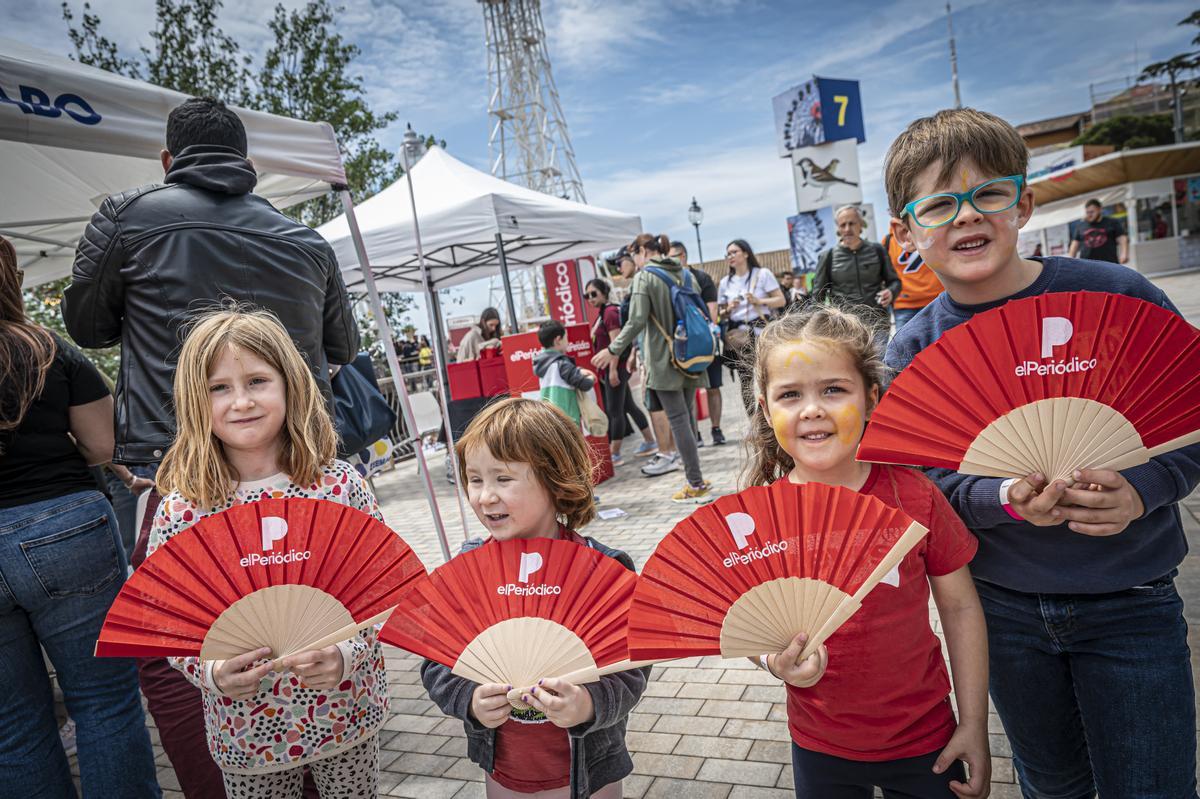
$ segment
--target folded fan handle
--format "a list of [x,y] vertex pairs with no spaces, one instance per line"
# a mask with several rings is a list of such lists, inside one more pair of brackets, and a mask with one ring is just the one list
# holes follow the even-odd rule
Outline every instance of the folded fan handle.
[[394,606],[371,618],[345,626],[317,640],[286,653],[280,654],[278,660],[282,659],[298,652],[319,649],[350,639],[360,631],[370,626],[384,622],[391,613],[395,606]]

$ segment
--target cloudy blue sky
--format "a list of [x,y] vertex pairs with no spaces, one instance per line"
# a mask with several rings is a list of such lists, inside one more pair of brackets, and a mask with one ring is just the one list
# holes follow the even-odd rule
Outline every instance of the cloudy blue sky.
[[[930,0],[803,2],[712,0],[543,0],[543,13],[554,71],[588,201],[641,215],[647,229],[693,240],[685,214],[693,194],[705,209],[704,254],[715,258],[729,239],[744,236],[758,251],[786,247],[785,218],[796,211],[788,164],[776,156],[771,97],[812,74],[860,80],[867,136],[858,154],[867,201],[884,206],[880,167],[887,146],[909,120],[953,104],[943,2]],[[1195,4],[1149,0],[1128,3],[1069,0],[959,1],[953,8],[963,102],[1019,123],[1089,108],[1089,85],[1126,80],[1146,64],[1187,49],[1193,32],[1175,26]],[[476,0],[343,0],[339,31],[365,51],[358,66],[377,109],[399,111],[399,121],[382,137],[389,146],[398,145],[405,121],[447,140],[451,153],[480,168],[487,169],[487,83],[482,9]],[[0,0],[6,34],[65,54],[69,48],[57,1]],[[106,32],[130,52],[150,42],[154,0],[91,0]],[[252,53],[264,49],[272,3],[251,0],[227,3],[221,22]]]

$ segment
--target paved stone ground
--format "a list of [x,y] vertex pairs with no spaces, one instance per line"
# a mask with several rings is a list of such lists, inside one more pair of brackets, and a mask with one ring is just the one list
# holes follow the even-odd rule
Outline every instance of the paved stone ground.
[[[634,773],[624,781],[626,798],[764,799],[793,796],[783,685],[745,661],[706,657],[656,667],[644,698],[630,718],[628,740],[635,764]],[[419,681],[417,657],[389,648],[388,659],[392,714],[381,733],[381,795],[426,799],[483,797],[482,772],[467,760],[461,723],[443,716],[427,698]],[[622,508],[628,515],[618,520],[593,522],[585,532],[607,543],[627,550],[641,565],[665,533],[691,510],[667,501],[683,481],[681,472],[657,478],[642,478],[632,457],[613,479],[598,488],[602,508]],[[429,567],[440,564],[441,557],[414,464],[408,463],[377,479],[375,484],[387,522],[409,542]],[[1192,552],[1180,568],[1179,586],[1191,621],[1200,606],[1200,495],[1197,491],[1184,504],[1184,518]],[[992,796],[1001,799],[1020,798],[1011,762],[1009,745],[995,712],[988,717],[994,766]],[[701,449],[703,471],[719,493],[734,491],[742,456],[740,445]],[[1194,324],[1200,324],[1200,275],[1184,275],[1157,281]],[[454,551],[464,538],[463,529],[451,487],[440,478],[434,483]],[[723,393],[727,410],[722,428],[733,442],[746,431],[735,388],[728,381]],[[153,729],[160,781],[169,799],[183,797]],[[1193,624],[1190,631],[1194,674],[1200,664],[1200,633]],[[467,508],[467,528],[474,537],[483,530]],[[931,621],[940,635],[936,612],[931,604]],[[441,473],[441,455],[432,461]],[[708,422],[700,423],[707,437]]]

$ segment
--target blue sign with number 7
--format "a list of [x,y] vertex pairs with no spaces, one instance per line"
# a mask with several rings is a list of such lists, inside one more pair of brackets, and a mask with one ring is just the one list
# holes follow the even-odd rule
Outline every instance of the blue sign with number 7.
[[858,81],[833,79],[816,77],[820,101],[821,117],[825,142],[831,142],[854,138],[860,143],[865,142],[865,132]]

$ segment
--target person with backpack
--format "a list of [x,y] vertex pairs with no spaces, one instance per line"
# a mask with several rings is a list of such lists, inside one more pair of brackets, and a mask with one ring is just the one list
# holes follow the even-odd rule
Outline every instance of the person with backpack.
[[820,302],[831,300],[843,305],[872,328],[880,354],[886,349],[890,328],[889,307],[901,290],[901,283],[885,250],[880,244],[862,239],[864,221],[861,210],[856,205],[847,205],[838,209],[835,216],[840,244],[822,254],[814,276],[812,296]]
[[592,363],[599,370],[607,370],[628,347],[644,332],[642,356],[647,370],[646,384],[666,413],[677,446],[677,455],[682,461],[688,483],[671,498],[677,503],[700,504],[712,501],[711,485],[703,479],[692,423],[695,389],[707,387],[707,369],[715,356],[716,336],[694,279],[677,260],[669,257],[670,239],[664,235],[655,236],[643,233],[627,248],[639,270],[633,278],[628,319],[615,339],[593,356]]
[[761,267],[749,243],[742,239],[735,239],[726,246],[726,260],[729,266],[729,274],[721,279],[718,289],[718,304],[724,319],[725,358],[737,371],[744,405],[748,417],[753,418],[755,402],[753,376],[753,367],[756,336],[773,317],[776,310],[782,308],[787,302],[776,278],[769,270]]

